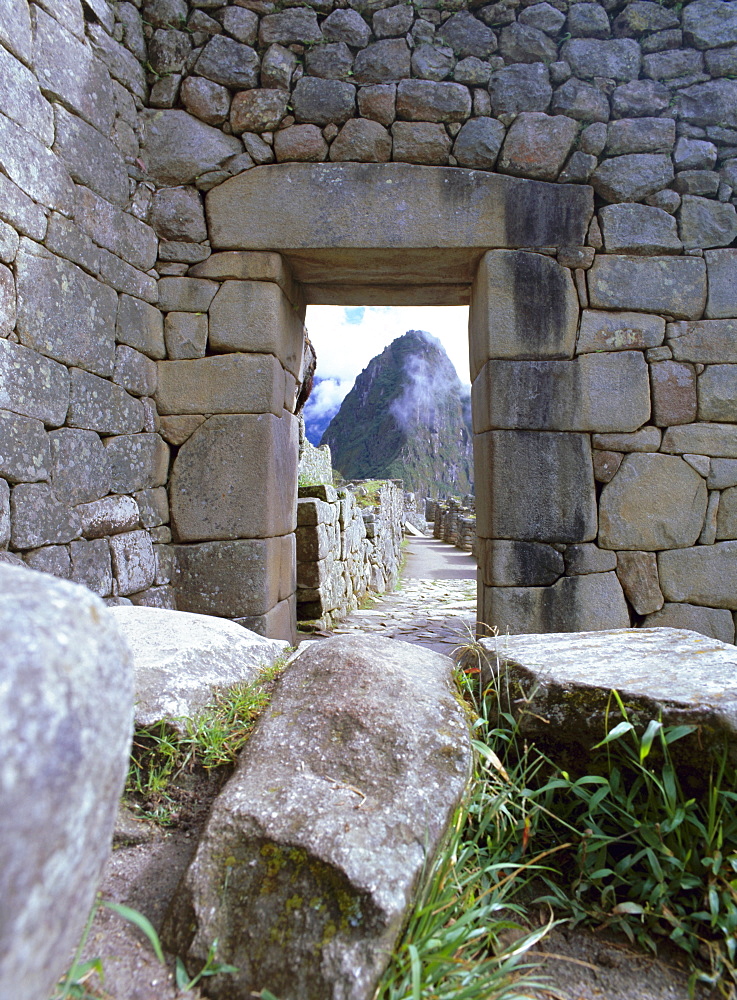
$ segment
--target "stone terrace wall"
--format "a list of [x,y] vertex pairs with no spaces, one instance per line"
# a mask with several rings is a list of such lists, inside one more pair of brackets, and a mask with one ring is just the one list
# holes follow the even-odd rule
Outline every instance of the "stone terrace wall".
[[81,582],[105,599],[168,606],[172,605],[169,515],[166,488],[170,450],[161,436],[153,397],[157,381],[156,360],[165,357],[163,322],[157,307],[157,238],[147,219],[152,190],[139,169],[140,113],[148,93],[141,57],[118,43],[115,7],[104,0],[38,0],[3,0],[0,9],[0,379],[0,557]]
[[297,509],[297,614],[302,626],[325,628],[354,611],[369,592],[380,594],[394,589],[399,579],[404,516],[404,496],[401,482],[386,481],[379,490],[377,505],[362,509],[356,502],[356,484],[337,490],[329,485],[300,487]]

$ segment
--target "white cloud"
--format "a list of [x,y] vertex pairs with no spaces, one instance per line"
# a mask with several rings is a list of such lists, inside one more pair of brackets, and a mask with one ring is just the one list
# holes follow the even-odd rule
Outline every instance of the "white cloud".
[[327,378],[322,381],[315,383],[308,401],[306,409],[311,420],[319,421],[328,415],[332,416],[337,410],[353,384],[352,380],[346,380],[340,381],[334,378]]
[[436,307],[346,307],[310,305],[307,310],[306,326],[317,353],[317,376],[334,384],[334,389],[323,389],[325,403],[332,392],[339,403],[352,384],[357,374],[392,341],[410,330],[423,330],[435,336],[441,341],[461,380],[466,385],[469,381],[468,336],[468,306]]

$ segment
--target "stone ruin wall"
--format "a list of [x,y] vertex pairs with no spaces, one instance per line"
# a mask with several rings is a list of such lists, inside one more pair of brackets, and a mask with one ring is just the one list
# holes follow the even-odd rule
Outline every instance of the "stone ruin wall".
[[[304,296],[278,253],[210,253],[201,195],[230,176],[269,162],[326,160],[446,165],[594,187],[597,208],[585,246],[487,253],[474,292],[477,303],[523,279],[533,304],[510,319],[514,332],[473,370],[477,452],[488,475],[478,486],[482,619],[543,629],[637,622],[692,625],[732,642],[737,588],[737,249],[737,80],[737,3],[707,0],[674,7],[652,3],[465,3],[443,0],[394,5],[388,0],[319,0],[293,7],[264,0],[134,0],[5,0],[0,9],[0,540],[6,558],[80,581],[108,599],[173,606],[175,555],[182,570],[175,594],[179,607],[232,617],[273,634],[289,634],[295,604],[296,396],[302,376]],[[260,493],[246,483],[218,505],[219,470],[238,451],[251,455]],[[494,510],[492,497],[538,489],[546,510],[524,522]],[[557,342],[534,342],[538,288],[555,293]],[[246,336],[249,323],[275,332],[271,341]],[[220,456],[207,477],[201,456]]]
[[354,482],[339,490],[330,485],[300,487],[297,508],[296,550],[297,554],[297,618],[302,629],[327,628],[356,609],[369,594],[380,594],[393,590],[398,582],[401,564],[404,517],[404,494],[402,482],[388,480],[378,490],[377,504],[361,508],[361,482]]

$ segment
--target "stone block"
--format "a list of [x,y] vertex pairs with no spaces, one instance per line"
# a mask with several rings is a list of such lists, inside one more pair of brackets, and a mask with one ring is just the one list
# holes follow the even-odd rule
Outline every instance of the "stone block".
[[54,256],[37,256],[20,251],[15,262],[18,299],[17,331],[22,344],[65,364],[74,365],[103,376],[112,374],[114,363],[115,323],[117,296],[115,292],[87,274],[75,265]]
[[707,490],[703,479],[688,463],[674,456],[661,454],[631,454],[626,456],[615,476],[602,492],[599,507],[599,545],[606,549],[652,551],[673,548],[683,548],[693,545],[701,534],[707,507]]
[[341,41],[356,48],[362,48],[366,46],[371,36],[371,29],[358,11],[350,9],[336,9],[326,18],[322,25],[322,32],[324,37],[332,41]]
[[[381,976],[387,951],[393,948],[428,860],[434,857],[466,786],[471,759],[465,722],[451,695],[450,664],[446,657],[381,637],[340,636],[304,651],[281,681],[272,712],[251,742],[228,792],[212,814],[204,844],[218,844],[237,857],[258,857],[256,867],[240,866],[231,879],[232,890],[222,892],[222,864],[216,851],[204,846],[181,885],[163,935],[174,950],[200,962],[200,938],[219,936],[229,961],[238,962],[242,970],[232,979],[234,996],[247,997],[260,982],[269,980],[280,995],[327,997],[351,989],[356,996],[371,997]],[[281,928],[286,904],[297,892],[300,899],[321,899],[323,908],[300,922],[300,930],[274,942],[273,928]],[[280,749],[290,734],[304,750],[310,777]],[[405,844],[385,845],[379,831],[396,824],[405,832]],[[356,809],[360,796],[352,788],[371,788],[373,811]],[[346,972],[341,957],[357,947],[365,958]],[[352,663],[363,679],[362,688],[347,695]],[[347,785],[328,797],[331,776],[337,770]],[[273,809],[274,787],[284,790],[284,807]],[[236,915],[244,900],[252,917],[247,926]],[[396,766],[390,774],[382,764],[387,745]],[[271,902],[263,901],[264,878],[271,887]],[[258,954],[259,958],[246,964],[241,956]],[[273,858],[284,861],[275,877]],[[327,935],[335,947],[323,946]],[[320,690],[322,709],[315,708]]]
[[150,213],[150,222],[158,236],[167,241],[179,241],[199,243],[207,239],[207,231],[201,197],[198,191],[191,187],[160,188],[153,196]]
[[97,274],[100,270],[100,256],[99,249],[85,233],[76,225],[57,213],[52,213],[49,219],[46,233],[45,244],[46,248],[55,254],[80,265],[84,270]]
[[113,580],[110,548],[105,538],[100,538],[89,541],[85,540],[73,541],[70,546],[71,552],[71,577],[74,582],[82,584],[98,596],[105,597],[112,593]]
[[5,479],[0,479],[0,550],[6,549],[10,539],[10,487]]
[[131,605],[139,607],[149,607],[164,610],[177,610],[176,595],[173,587],[166,585],[159,585],[150,587],[145,590],[130,595],[129,602]]
[[596,354],[583,354],[571,361],[519,361],[493,360],[487,363],[474,381],[472,391],[472,404],[475,434],[492,429],[621,432],[635,431],[650,418],[650,396],[648,382],[648,366],[639,351]]
[[41,94],[35,76],[4,47],[0,53],[0,109],[1,113],[32,134],[45,145],[51,147],[54,135],[54,124],[52,107]]
[[170,444],[178,446],[184,443],[205,419],[203,415],[173,415],[171,416],[163,416],[160,420],[162,437]]
[[698,454],[718,458],[737,458],[737,427],[731,424],[721,423],[696,423],[668,428],[663,436],[662,447],[663,452],[679,454]]
[[663,427],[689,423],[695,420],[697,410],[696,373],[692,365],[670,360],[667,360],[650,365],[651,396],[653,409],[653,421],[656,426]]
[[80,519],[82,533],[85,538],[97,538],[135,529],[140,527],[140,517],[138,505],[132,497],[124,496],[110,496],[102,499],[78,505],[74,510]]
[[100,276],[107,285],[119,292],[123,292],[152,303],[157,302],[157,283],[155,278],[140,271],[107,250],[100,249]]
[[352,75],[353,57],[351,51],[345,43],[337,42],[313,47],[307,51],[305,61],[306,75],[329,79],[345,79]]
[[609,483],[616,473],[623,459],[623,454],[612,451],[593,450],[593,458],[594,476],[597,482]]
[[283,370],[278,360],[271,354],[227,354],[192,360],[158,362],[159,374],[156,396],[157,407],[160,414],[179,413],[201,414],[224,413],[256,414],[269,412],[279,417],[283,411],[284,385]]
[[638,615],[646,615],[660,610],[664,602],[658,579],[656,554],[652,552],[634,552],[630,551],[617,553],[617,575],[627,599]]
[[571,576],[588,575],[586,574],[609,572],[615,569],[617,565],[617,557],[615,553],[601,548],[592,543],[588,542],[566,546],[564,556],[566,575]]
[[69,374],[64,366],[19,344],[0,339],[0,408],[41,420],[48,426],[58,426],[64,423],[69,401]]
[[50,472],[50,456],[48,436],[41,421],[34,418],[25,417],[0,409],[0,476],[12,483],[19,482],[35,482],[48,479]]
[[11,545],[17,549],[34,549],[45,545],[66,543],[80,536],[81,530],[81,521],[75,511],[68,505],[58,500],[47,483],[34,483],[17,485],[11,492]]
[[114,118],[114,101],[110,78],[105,67],[93,54],[91,47],[74,37],[56,20],[38,7],[34,7],[34,69],[42,90],[49,96],[55,98],[105,135],[109,134]]
[[55,134],[53,150],[60,158],[72,178],[118,206],[125,207],[128,201],[128,177],[123,156],[109,139],[105,138],[99,131],[75,115],[71,114],[57,103],[54,107],[55,125]]
[[[15,259],[19,244],[19,236],[15,229],[3,222],[0,222],[0,261],[6,264],[12,263]],[[14,283],[13,285],[13,294],[14,292]]]
[[54,493],[60,501],[74,505],[96,500],[106,495],[110,490],[111,474],[106,453],[98,434],[89,430],[77,430],[66,427],[50,432],[51,478]]
[[[227,88],[203,77],[189,76],[182,81],[180,94],[182,102],[187,112],[211,126],[220,125],[227,119],[230,107],[231,95]],[[230,8],[236,10],[239,8]]]
[[718,498],[718,509],[716,517],[716,527],[715,538],[719,540],[737,538],[737,488],[731,486],[720,494],[715,494]]
[[51,545],[26,552],[23,558],[25,562],[30,568],[40,572],[48,573],[62,579],[69,579],[71,575],[71,561],[68,547],[63,545]]
[[554,42],[547,37],[545,33],[531,26],[520,23],[512,23],[501,30],[500,37],[500,51],[509,63],[532,63],[540,61],[549,64],[557,58],[557,48]]
[[362,119],[350,119],[342,128],[330,148],[330,160],[336,162],[357,161],[355,162],[388,162],[391,157],[392,145],[391,136],[379,122]]
[[227,281],[222,284],[210,307],[209,322],[209,342],[212,349],[220,351],[252,352],[274,355],[296,378],[300,377],[304,340],[304,326],[289,300],[276,283],[265,281]]
[[116,349],[114,375],[114,382],[130,393],[136,396],[153,396],[156,390],[157,382],[157,367],[155,362],[142,353],[125,345],[118,345]]
[[182,277],[165,277],[159,280],[159,307],[163,312],[178,311],[201,313],[207,311],[219,287],[216,282],[200,278]]
[[313,124],[296,125],[277,131],[274,140],[274,151],[277,162],[293,161],[312,162],[322,162],[327,158],[328,146],[319,127]]
[[143,527],[148,528],[156,527],[169,521],[169,511],[167,491],[163,486],[158,488],[140,491],[135,494],[135,498],[140,514],[140,520]]
[[634,257],[615,255],[598,255],[588,274],[588,289],[591,306],[595,308],[633,310],[654,313],[664,313],[684,319],[696,319],[701,316],[706,300],[706,266],[702,259],[695,257]]
[[7,337],[13,332],[16,321],[16,299],[15,286],[12,271],[0,264],[0,337]]
[[457,83],[445,82],[437,82],[430,80],[405,80],[400,81],[397,88],[396,107],[397,117],[404,120],[418,122],[462,122],[470,117],[472,109],[471,95],[467,87]]
[[560,57],[568,62],[574,75],[579,78],[592,80],[601,77],[627,82],[638,78],[640,69],[641,59],[640,46],[632,39],[610,39],[604,40],[588,38],[574,38],[564,43],[560,51]]
[[223,35],[215,35],[206,44],[200,54],[194,67],[196,74],[224,86],[238,90],[258,87],[259,61],[257,53],[252,47],[245,45]]
[[249,616],[233,619],[237,624],[263,636],[285,641],[292,645],[296,645],[297,640],[296,617],[296,595],[291,595],[288,599],[282,600],[267,612],[261,615]]
[[123,494],[131,494],[140,490],[165,485],[167,478],[169,459],[169,449],[160,436],[155,433],[142,433],[110,437],[105,439],[104,443],[110,461],[112,477],[111,488],[112,492]]
[[505,135],[505,129],[501,122],[488,117],[482,117],[473,119],[465,123],[459,132],[453,147],[453,154],[460,166],[475,169],[493,169]]
[[698,378],[698,393],[699,401],[698,416],[699,420],[712,421],[737,422],[737,364],[717,364],[708,366]]
[[30,12],[27,0],[9,0],[0,11],[0,41],[19,59],[30,66],[32,59],[32,34]]
[[709,459],[709,464],[707,484],[709,489],[722,489],[737,485],[737,459],[719,458]]
[[684,193],[679,212],[679,231],[685,249],[720,247],[729,246],[737,236],[737,210],[734,205]]
[[725,5],[711,0],[699,0],[683,11],[684,38],[687,44],[693,45],[698,49],[707,49],[737,43],[737,11],[729,5]]
[[127,596],[146,589],[154,583],[155,575],[155,558],[150,535],[144,529],[113,535],[109,540],[113,572],[118,584],[118,591],[121,596]]
[[489,92],[491,100],[491,107],[495,115],[506,114],[515,114],[526,111],[544,112],[548,110],[553,92],[550,82],[548,66],[541,61],[529,64],[514,64],[500,68],[491,74],[489,85]]
[[544,586],[554,583],[564,572],[563,556],[551,546],[536,542],[510,541],[496,539],[478,538],[478,559],[480,578],[485,585],[496,587],[523,587]]
[[276,130],[286,114],[289,92],[278,89],[258,89],[238,92],[235,96],[230,109],[230,124],[233,133],[239,135],[246,131],[259,133]]
[[703,320],[698,322],[669,324],[667,329],[668,343],[675,359],[709,365],[721,363],[737,363],[737,320]]
[[670,628],[685,629],[711,637],[725,643],[734,643],[735,635],[735,627],[731,612],[725,609],[709,608],[683,603],[666,603],[660,610],[646,617],[643,621],[643,628]]
[[550,116],[540,112],[521,112],[509,128],[496,168],[502,173],[549,181],[557,178],[570,153],[578,133],[579,126],[577,121],[563,115]]
[[173,360],[204,358],[206,349],[208,334],[208,318],[206,314],[185,312],[171,312],[166,315],[164,323],[164,335],[167,357]]
[[551,587],[485,587],[480,590],[478,617],[489,629],[496,627],[503,634],[597,631],[612,628],[629,628],[630,620],[621,586],[614,572],[564,577]]
[[122,294],[119,298],[116,326],[116,338],[118,342],[133,348],[156,360],[166,357],[163,329],[163,320],[160,310],[137,298]]
[[605,160],[592,174],[591,183],[598,195],[608,202],[637,202],[670,185],[674,175],[671,157],[665,154],[633,153]]
[[264,537],[287,534],[295,529],[297,474],[297,420],[288,414],[278,417],[266,413],[213,416],[204,422],[180,448],[171,473],[170,496],[172,529],[178,541]]
[[47,226],[46,216],[42,206],[38,205],[4,174],[0,174],[0,218],[11,224],[21,233],[35,240],[43,240]]
[[177,603],[179,610],[232,618],[265,614],[278,603],[279,583],[281,572],[281,540],[277,537],[225,541],[211,541],[195,545],[175,545],[173,549],[178,565],[176,584]]
[[237,137],[227,135],[181,110],[163,110],[144,113],[145,132],[141,150],[141,157],[146,164],[150,175],[161,185],[173,185],[193,183],[199,175],[218,168],[229,158],[242,152],[243,148]]
[[606,351],[643,350],[661,345],[665,335],[665,321],[660,317],[638,312],[610,312],[588,309],[582,311],[576,347],[577,354]]
[[322,500],[311,498],[300,498],[297,502],[297,526],[310,526],[324,524],[334,524],[337,516],[334,503],[329,503]]
[[315,77],[304,77],[297,83],[292,96],[292,102],[294,109],[294,115],[298,123],[308,123],[323,126],[330,124],[341,124],[355,114],[355,99],[356,89],[354,84],[336,80],[328,80]]
[[39,140],[29,132],[4,116],[0,114],[0,164],[9,177],[26,195],[50,209],[70,212],[73,204],[74,193],[72,181],[63,163]]
[[606,95],[592,85],[572,77],[555,90],[552,100],[551,109],[554,114],[561,114],[584,123],[607,122],[610,116],[609,100]]
[[314,11],[307,9],[291,9],[276,13],[269,13],[261,21],[259,37],[260,45],[264,46],[275,43],[284,45],[312,43],[321,41],[321,34],[316,15]]
[[410,51],[405,39],[383,39],[369,45],[357,54],[354,64],[354,77],[357,83],[361,85],[394,82],[410,77],[411,73]]
[[[121,210],[88,188],[77,185],[74,221],[98,246],[106,249],[120,259],[120,270],[124,269],[124,261],[139,272],[151,270],[157,258],[158,242],[156,234],[152,228],[128,212]],[[110,262],[110,255],[100,252],[100,266],[111,272],[113,266]],[[137,279],[139,284],[153,281],[149,276],[139,275]],[[131,291],[130,293],[141,299],[142,294]],[[157,301],[154,294],[149,301]]]
[[643,117],[628,119],[619,119],[609,124],[605,151],[610,157],[632,153],[671,153],[676,141],[676,128],[674,119],[664,118]]
[[544,255],[516,251],[488,251],[481,260],[472,289],[469,325],[470,333],[471,379],[475,379],[483,365],[491,358],[537,359],[548,358],[571,358],[574,353],[579,312],[578,298],[570,271]]
[[[582,185],[552,185],[482,171],[424,166],[422,170],[408,163],[374,164],[282,164],[265,168],[258,167],[231,178],[209,192],[206,201],[211,241],[216,248],[248,246],[256,250],[330,249],[342,257],[345,248],[366,249],[390,245],[398,249],[509,246],[583,246],[593,209],[592,192]],[[396,207],[400,202],[406,206],[402,213],[402,226],[398,228]],[[399,123],[405,128],[416,128],[419,123]],[[436,281],[437,267],[428,283]]]
[[395,161],[412,164],[447,165],[452,143],[443,125],[423,122],[395,122],[391,128],[393,140],[393,157]]
[[[113,829],[128,766],[131,740],[133,688],[130,653],[99,600],[82,588],[24,568],[1,567],[2,616],[0,623],[4,679],[0,712],[3,719],[2,773],[3,809],[0,819],[0,885],[4,906],[0,951],[0,980],[12,984],[15,1000],[27,1000],[50,995],[69,964],[69,958],[82,934],[111,845]],[[33,711],[18,710],[28,704]]]
[[602,207],[598,216],[607,253],[622,253],[651,256],[671,252],[680,252],[682,245],[679,237],[675,219],[662,209],[645,205],[629,204],[618,204]]
[[661,441],[661,432],[659,428],[652,426],[648,426],[629,434],[624,433],[594,434],[592,438],[593,449],[609,450],[628,453],[633,452],[645,453],[658,451]]
[[396,115],[396,84],[377,84],[361,87],[357,96],[359,113],[364,118],[376,121],[386,127],[394,122]]
[[477,532],[480,537],[549,542],[579,542],[593,540],[597,529],[595,494],[590,445],[587,434],[498,430],[476,435],[474,441],[475,466],[478,478],[476,488],[478,501]]
[[726,608],[737,611],[737,541],[723,541],[710,545],[703,545],[658,553],[658,564],[661,587],[666,600],[671,602],[692,604],[715,608]]
[[712,319],[737,317],[737,250],[731,249],[710,250],[705,253],[705,258],[708,270],[709,290],[705,313],[706,317]]
[[132,434],[143,429],[144,413],[142,403],[130,395],[121,387],[107,380],[74,367],[70,373],[70,398],[67,422],[69,426],[97,431],[104,434]]

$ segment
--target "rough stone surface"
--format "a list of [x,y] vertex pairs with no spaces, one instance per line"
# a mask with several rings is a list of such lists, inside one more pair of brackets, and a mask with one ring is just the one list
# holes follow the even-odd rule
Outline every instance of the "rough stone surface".
[[276,129],[286,113],[289,96],[288,92],[276,89],[261,89],[239,92],[233,100],[230,112],[230,122],[232,130],[236,135],[245,131],[260,133]]
[[131,530],[140,527],[140,517],[137,503],[132,497],[122,496],[112,496],[88,503],[78,505],[75,511],[80,518],[83,535],[87,538],[96,538]]
[[354,78],[358,84],[377,84],[396,81],[410,76],[410,51],[404,39],[386,39],[372,43],[358,53],[354,63]]
[[463,122],[470,116],[472,108],[470,93],[467,88],[457,83],[443,82],[436,82],[428,80],[402,80],[397,87],[396,109],[398,118],[409,121],[426,122]]
[[196,189],[190,187],[163,188],[155,193],[152,202],[150,216],[150,223],[159,237],[167,241],[201,242],[207,238],[207,231],[201,199]]
[[667,360],[650,365],[651,396],[654,425],[662,427],[690,423],[696,419],[697,411],[696,376],[693,366],[676,361]]
[[576,78],[571,78],[556,89],[552,99],[551,109],[554,114],[561,114],[584,123],[603,122],[608,121],[610,115],[609,102],[606,95],[593,86]]
[[166,352],[163,333],[163,319],[160,311],[147,303],[128,295],[123,294],[119,298],[116,326],[116,340],[138,350],[154,359],[164,358]]
[[155,558],[150,535],[144,530],[133,531],[114,535],[109,540],[114,573],[118,582],[119,594],[125,596],[144,590],[152,585],[155,579]]
[[105,538],[90,540],[73,541],[70,546],[71,554],[71,576],[74,582],[82,584],[94,593],[104,597],[111,595],[113,582],[110,548]]
[[94,128],[59,105],[55,105],[55,136],[53,150],[60,158],[74,180],[90,188],[112,203],[124,207],[128,200],[128,180],[123,157],[111,141],[105,138]]
[[680,454],[698,454],[730,459],[737,458],[737,427],[731,424],[719,423],[696,423],[668,428],[663,436],[662,451]]
[[703,545],[659,553],[658,563],[661,587],[667,601],[683,602],[707,607],[737,609],[737,541],[723,541],[710,545]]
[[157,433],[143,433],[113,436],[104,440],[111,466],[112,479],[111,488],[114,493],[129,494],[142,489],[158,487],[165,484],[167,477],[169,457],[169,449]]
[[646,426],[633,433],[627,434],[616,433],[606,434],[594,434],[592,440],[594,449],[613,450],[624,452],[653,452],[658,451],[661,441],[661,431],[655,426]]
[[0,819],[0,889],[5,906],[0,947],[0,979],[12,984],[14,998],[29,1000],[50,995],[82,933],[104,863],[110,851],[115,817],[127,770],[131,736],[133,691],[131,658],[127,648],[100,601],[84,589],[26,569],[0,565],[0,639],[2,643],[4,683],[0,716],[0,737],[4,810]]
[[0,475],[10,482],[34,482],[49,478],[50,463],[49,442],[42,421],[25,417],[0,409]]
[[599,513],[599,543],[602,548],[653,551],[671,548],[683,548],[694,544],[703,526],[707,503],[707,491],[703,478],[684,461],[669,455],[653,454],[630,454],[625,457],[616,475],[602,492]]
[[614,255],[598,256],[588,274],[588,288],[592,307],[608,309],[633,309],[647,312],[664,313],[681,318],[696,319],[702,314],[706,298],[706,268],[703,260],[695,257],[661,257],[643,258]]
[[394,160],[405,163],[430,164],[441,166],[447,164],[452,144],[443,125],[423,122],[396,122],[392,125],[393,149]]
[[47,546],[25,553],[24,560],[29,567],[38,571],[48,573],[61,579],[69,579],[71,572],[71,564],[69,551],[67,546]]
[[716,521],[716,531],[715,538],[720,540],[737,538],[737,489],[732,487],[723,491],[719,499]]
[[604,572],[564,577],[551,587],[506,587],[484,588],[479,601],[479,618],[488,628],[498,627],[501,634],[544,633],[554,631],[577,631],[629,626],[629,617],[621,586],[614,572]]
[[472,395],[475,434],[496,428],[516,430],[590,431],[608,432],[637,430],[650,417],[650,401],[647,364],[639,351],[585,354],[571,361],[519,361],[493,360],[487,363],[473,384]]
[[617,553],[617,575],[626,597],[638,615],[645,615],[657,611],[663,606],[664,600],[658,581],[657,562],[655,554],[651,552],[625,552]]
[[69,505],[59,501],[48,484],[44,483],[18,484],[11,493],[11,545],[18,549],[30,549],[51,544],[62,544],[80,536],[81,531],[81,523],[77,514]]
[[159,183],[165,185],[175,185],[191,183],[201,174],[217,168],[227,159],[241,152],[244,148],[235,136],[228,136],[181,110],[162,110],[144,112],[144,137],[141,149],[141,156],[145,163],[149,174]]
[[355,85],[337,80],[327,80],[314,77],[303,77],[297,84],[292,95],[295,119],[299,122],[325,126],[331,123],[340,125],[355,114]]
[[274,138],[274,149],[277,162],[289,161],[322,162],[327,158],[328,146],[319,127],[313,124],[291,126],[277,132]]
[[682,199],[679,214],[679,226],[681,238],[686,249],[720,247],[729,245],[737,236],[737,210],[734,205],[692,195],[685,194]]
[[69,399],[69,376],[66,367],[21,345],[0,339],[0,408],[41,420],[49,426],[58,426],[65,422]]
[[498,163],[499,172],[543,180],[554,180],[560,172],[571,150],[578,132],[578,124],[574,119],[561,115],[551,116],[538,112],[521,112],[508,131]]
[[191,360],[163,361],[158,363],[158,386],[155,398],[159,413],[199,414],[214,413],[260,414],[271,412],[276,416],[281,416],[284,399],[284,378],[281,366],[276,358],[267,354],[244,354],[234,353]]
[[552,97],[552,88],[549,77],[548,67],[542,61],[529,64],[517,64],[503,67],[491,74],[489,88],[492,109],[495,114],[512,114],[524,111],[547,111]]
[[210,125],[219,125],[227,119],[230,109],[231,97],[227,88],[203,77],[187,77],[182,81],[181,92],[181,99],[188,113]]
[[67,421],[70,426],[96,431],[106,434],[129,434],[143,430],[144,412],[141,402],[128,394],[122,387],[77,368],[71,369],[69,411]]
[[647,616],[642,623],[644,628],[686,629],[718,640],[725,643],[734,643],[735,627],[731,612],[725,609],[708,608],[682,603],[666,603],[659,611]]
[[488,586],[515,586],[519,587],[542,586],[554,583],[564,573],[564,564],[562,555],[551,546],[535,542],[513,541],[479,538],[479,567],[481,579]]
[[606,253],[621,253],[643,255],[655,255],[679,251],[683,248],[679,237],[675,219],[660,208],[643,205],[629,204],[617,204],[604,207],[598,212]]
[[[603,738],[611,723],[610,692],[615,687],[628,708],[629,719],[642,730],[650,719],[660,719],[664,725],[688,723],[713,731],[714,725],[732,740],[737,723],[734,679],[735,647],[683,629],[655,628],[627,629],[575,634],[486,638],[481,641],[488,652],[486,659],[486,678],[497,673],[497,661],[508,682],[518,682],[531,695],[518,719],[525,738],[545,744],[546,737],[570,746],[577,755]],[[691,758],[692,768],[699,763]]]
[[172,470],[170,485],[172,529],[178,541],[264,537],[287,534],[295,528],[297,475],[297,421],[288,414],[280,417],[266,413],[213,416],[204,422],[180,448]]
[[490,251],[482,258],[472,290],[472,302],[469,325],[470,333],[471,375],[473,380],[489,358],[558,358],[573,357],[579,310],[578,298],[570,272],[548,257],[520,251]]
[[288,646],[284,641],[265,639],[232,622],[214,617],[152,607],[122,607],[110,608],[108,613],[127,642],[133,657],[135,688],[135,723],[137,727],[154,725],[163,720],[173,721],[175,726],[184,728],[184,720],[193,718],[214,700],[218,693],[235,685],[253,682],[261,670],[272,665]]
[[113,380],[127,392],[140,397],[150,397],[155,393],[157,382],[157,370],[156,363],[141,353],[125,345],[117,345],[116,350],[116,358]]
[[59,500],[73,505],[97,500],[109,492],[111,479],[110,470],[105,450],[98,435],[92,431],[61,428],[50,433],[51,476],[54,492]]
[[342,128],[330,148],[330,157],[331,161],[386,162],[391,158],[392,142],[390,135],[379,122],[362,119],[350,119]]
[[687,43],[699,49],[704,49],[737,43],[737,7],[732,3],[725,3],[718,0],[697,0],[684,9],[683,18],[684,37]]
[[670,156],[656,153],[631,153],[605,160],[592,174],[591,182],[596,192],[607,202],[637,202],[669,185],[675,175]]
[[671,324],[668,328],[669,344],[675,359],[705,364],[726,363],[737,363],[737,320],[704,320],[696,322]]
[[737,422],[737,365],[709,365],[699,377],[698,383],[699,401],[699,420]]
[[663,341],[665,333],[665,322],[661,317],[635,312],[611,312],[585,309],[582,313],[576,348],[578,354],[603,351],[640,350],[659,346]]
[[185,312],[171,312],[166,315],[164,325],[164,335],[168,359],[175,360],[201,358],[205,355],[208,333],[208,318],[205,314]]
[[706,307],[705,316],[712,319],[737,316],[737,251],[732,248],[722,250],[709,250],[704,254],[708,266],[709,284],[709,293]]
[[482,117],[473,119],[465,123],[460,130],[453,146],[453,154],[460,166],[478,169],[493,169],[505,135],[504,127],[501,122],[489,117]]
[[591,80],[600,77],[626,82],[636,79],[639,74],[641,58],[639,45],[632,39],[599,40],[574,38],[565,43],[561,49],[561,57],[570,64],[573,74],[578,78]]
[[114,362],[114,345],[117,296],[113,290],[88,275],[74,264],[53,256],[37,256],[20,252],[16,260],[16,278],[18,294],[18,310],[17,329],[22,344],[65,364],[78,366],[103,376],[112,374]]
[[[281,995],[366,997],[374,990],[429,860],[433,857],[468,780],[471,758],[465,722],[452,693],[450,661],[438,654],[380,637],[336,637],[307,648],[282,678],[271,709],[249,741],[237,771],[218,800],[199,849],[179,891],[165,929],[166,942],[178,952],[199,959],[208,937],[218,936],[222,955],[241,969],[227,983],[228,997],[246,998],[268,980]],[[223,893],[223,851],[236,858],[257,858],[257,864],[231,867],[228,892]],[[296,905],[305,918],[300,934],[288,934],[284,914]],[[388,829],[406,831],[385,847]],[[304,900],[321,898],[323,908],[308,908]],[[349,680],[358,668],[363,679],[360,688]],[[292,747],[297,745],[305,766],[301,769]],[[279,808],[274,810],[274,788],[278,788]],[[244,904],[250,919],[242,920]],[[356,811],[357,800],[367,804]]]
[[601,549],[592,543],[582,543],[566,546],[564,555],[565,565],[567,575],[572,576],[608,572],[615,569],[617,564],[617,557],[615,553],[607,550]]
[[[206,44],[199,57],[195,66],[196,73],[219,84],[235,89],[258,87],[259,60],[256,51],[252,48],[224,35],[215,35]],[[292,11],[293,14],[302,12]]]
[[572,433],[509,431],[502,430],[476,435],[474,442],[475,466],[482,472],[476,484],[477,498],[477,530],[480,537],[550,542],[578,542],[592,540],[596,533],[596,511],[589,436]]

